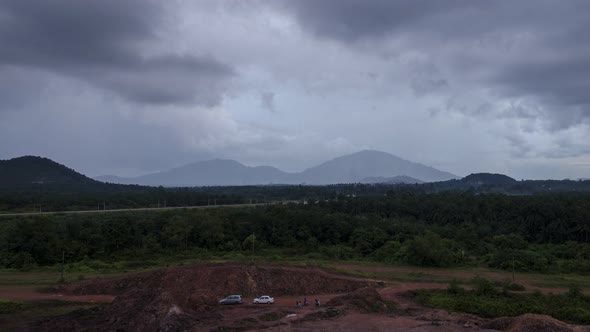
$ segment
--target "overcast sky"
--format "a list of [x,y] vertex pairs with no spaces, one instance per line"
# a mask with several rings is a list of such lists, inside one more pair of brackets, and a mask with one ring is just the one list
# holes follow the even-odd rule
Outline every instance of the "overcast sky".
[[44,1],[2,0],[0,4],[0,160],[23,155],[42,155],[89,175],[136,175],[215,157],[234,159],[248,165],[269,165],[295,172],[334,157],[364,149],[380,150],[462,176],[475,172],[501,172],[517,178],[590,178],[590,0],[453,1],[407,0],[188,1],[105,0],[97,1],[63,0]]

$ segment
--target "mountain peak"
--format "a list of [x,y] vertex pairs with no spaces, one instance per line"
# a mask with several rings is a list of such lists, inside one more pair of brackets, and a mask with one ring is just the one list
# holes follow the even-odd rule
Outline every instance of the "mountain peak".
[[435,181],[441,181],[458,178],[455,175],[421,164],[408,161],[389,153],[375,150],[363,150],[358,152],[336,158],[314,167],[308,169],[301,173],[306,183],[328,184],[330,183],[357,182],[367,177],[379,177],[388,178],[405,175],[419,180],[428,182]]

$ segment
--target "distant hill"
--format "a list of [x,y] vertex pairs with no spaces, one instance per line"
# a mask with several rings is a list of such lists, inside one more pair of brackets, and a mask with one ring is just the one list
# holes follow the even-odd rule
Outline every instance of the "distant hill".
[[403,184],[401,183],[410,184],[421,184],[425,182],[411,177],[401,175],[403,176],[385,177],[368,177],[363,179],[359,181],[360,183],[373,184]]
[[315,185],[362,182],[366,179],[384,178],[385,183],[418,183],[434,181],[441,181],[458,178],[454,175],[421,164],[408,161],[384,152],[366,150],[331,160],[298,173],[287,173],[273,167],[267,166],[249,167],[232,160],[218,159],[195,163],[161,172],[155,173],[133,178],[123,178],[112,176],[100,176],[97,180],[114,183],[147,185],[154,186],[195,186],[240,185],[295,184],[304,184]]
[[96,180],[104,183],[123,184],[133,184],[129,182],[129,178],[121,177],[113,175],[101,175],[103,176],[98,176],[94,178]]
[[25,156],[7,160],[0,160],[0,187],[28,187],[35,186],[39,187],[48,186],[70,186],[74,185],[78,186],[98,185],[102,185],[102,183],[87,177],[65,166],[55,162],[47,158],[32,156]]
[[266,166],[249,167],[232,160],[215,159],[191,164],[161,172],[155,173],[133,178],[101,177],[101,179],[106,179],[114,183],[137,184],[155,186],[159,185],[180,187],[185,186],[202,186],[225,185],[258,185],[276,183],[281,183],[288,174],[272,167]]
[[472,185],[496,185],[500,186],[505,185],[512,185],[517,183],[518,181],[508,176],[503,174],[491,173],[475,173],[467,176],[461,179],[461,182]]
[[297,178],[302,182],[313,184],[321,184],[344,183],[358,182],[363,179],[369,177],[391,177],[405,175],[426,182],[442,181],[459,178],[457,176],[425,165],[405,160],[389,153],[371,150],[366,150],[337,158],[308,169],[297,175]]

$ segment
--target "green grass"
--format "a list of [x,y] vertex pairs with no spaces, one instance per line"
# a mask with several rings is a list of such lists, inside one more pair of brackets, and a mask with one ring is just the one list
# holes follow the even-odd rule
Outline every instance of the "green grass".
[[563,274],[559,275],[551,274],[536,274],[534,275],[530,275],[530,279],[529,284],[535,287],[544,288],[564,288],[568,287],[573,284],[577,285],[584,289],[590,289],[590,276],[586,275],[570,274]]
[[477,291],[460,291],[455,293],[445,290],[418,290],[417,301],[430,307],[474,314],[480,316],[490,318],[505,316],[515,316],[530,313],[549,315],[557,319],[576,324],[590,324],[590,297],[580,295],[576,296],[560,295],[544,295],[540,293],[522,293],[518,294],[495,292],[481,293]]

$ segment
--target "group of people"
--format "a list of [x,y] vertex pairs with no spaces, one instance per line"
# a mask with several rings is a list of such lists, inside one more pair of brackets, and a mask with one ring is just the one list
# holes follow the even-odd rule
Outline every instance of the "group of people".
[[[297,308],[301,308],[303,306],[308,306],[309,304],[307,300],[307,298],[304,298],[303,302],[299,301],[296,301],[296,306]],[[314,300],[316,306],[319,307],[320,305],[320,301],[317,299]]]

